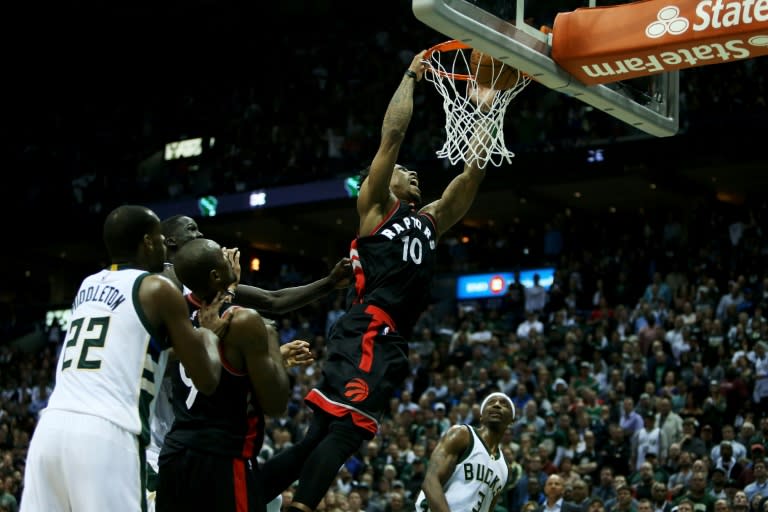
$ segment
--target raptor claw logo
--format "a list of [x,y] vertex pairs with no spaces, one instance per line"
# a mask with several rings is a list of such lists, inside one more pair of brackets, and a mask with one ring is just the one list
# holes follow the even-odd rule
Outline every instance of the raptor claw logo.
[[367,383],[363,380],[359,378],[351,379],[346,385],[345,388],[344,396],[352,402],[360,402],[366,399],[369,394],[369,389]]

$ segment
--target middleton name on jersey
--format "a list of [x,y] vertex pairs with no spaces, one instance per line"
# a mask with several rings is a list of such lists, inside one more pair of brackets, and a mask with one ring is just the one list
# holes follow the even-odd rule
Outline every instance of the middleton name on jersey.
[[126,300],[125,296],[115,287],[108,285],[97,285],[95,286],[90,286],[79,291],[74,300],[72,306],[73,311],[80,305],[85,302],[101,302],[107,305],[113,311]]

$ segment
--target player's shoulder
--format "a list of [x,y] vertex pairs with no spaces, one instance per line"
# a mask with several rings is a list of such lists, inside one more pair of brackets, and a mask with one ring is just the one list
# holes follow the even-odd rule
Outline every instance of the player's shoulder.
[[150,295],[174,292],[180,296],[181,296],[180,290],[175,286],[171,280],[161,274],[153,273],[143,273],[136,276],[135,279],[138,280],[138,292],[142,295],[150,294]]
[[266,328],[264,320],[260,314],[254,309],[237,306],[232,306],[224,313],[232,315],[229,329],[226,337],[227,343],[231,343],[236,344],[241,343],[254,343],[255,339],[257,346],[262,339],[266,347]]
[[450,427],[445,433],[442,439],[443,443],[457,449],[463,450],[472,443],[473,439],[471,431],[471,426],[463,424],[458,424]]
[[175,289],[180,292],[180,291],[171,278],[166,275],[162,273],[150,273],[145,276],[143,281],[154,286],[163,287],[169,286]]
[[428,204],[423,206],[418,210],[418,214],[428,218],[430,222],[434,225],[435,229],[437,229],[438,218],[439,214],[439,199]]
[[240,323],[247,324],[255,322],[263,324],[265,323],[259,312],[252,308],[243,307],[237,305],[233,305],[226,309],[223,314],[232,316],[232,323]]
[[140,294],[148,294],[166,299],[172,296],[181,298],[182,296],[181,292],[175,283],[167,277],[161,274],[154,273],[152,274],[145,275],[141,282],[139,290]]

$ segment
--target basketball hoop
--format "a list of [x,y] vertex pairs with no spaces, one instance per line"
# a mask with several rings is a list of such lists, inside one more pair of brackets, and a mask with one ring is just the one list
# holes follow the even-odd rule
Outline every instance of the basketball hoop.
[[438,158],[446,158],[453,164],[477,160],[481,169],[489,163],[497,167],[510,162],[515,155],[505,147],[503,131],[504,115],[509,104],[530,82],[532,78],[517,70],[517,80],[512,87],[501,90],[493,90],[493,83],[486,85],[478,83],[470,65],[472,48],[463,42],[456,40],[450,40],[434,46],[426,51],[424,61],[426,67],[424,75],[425,79],[433,84],[443,99],[443,106],[446,116],[445,132],[446,138],[444,145],[437,153]]

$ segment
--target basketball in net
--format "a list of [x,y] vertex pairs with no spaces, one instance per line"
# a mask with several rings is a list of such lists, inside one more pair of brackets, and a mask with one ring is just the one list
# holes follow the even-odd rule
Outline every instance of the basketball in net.
[[442,98],[445,115],[445,143],[437,153],[438,158],[446,158],[453,164],[472,161],[482,169],[489,164],[498,167],[511,161],[515,154],[505,147],[503,124],[507,106],[531,81],[529,76],[490,57],[484,57],[466,44],[457,40],[450,40],[432,47],[425,52],[424,61],[425,67],[424,78],[433,85]]
[[498,90],[506,90],[515,87],[520,77],[520,71],[492,57],[477,50],[472,50],[470,57],[470,72],[474,77],[478,84]]

